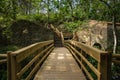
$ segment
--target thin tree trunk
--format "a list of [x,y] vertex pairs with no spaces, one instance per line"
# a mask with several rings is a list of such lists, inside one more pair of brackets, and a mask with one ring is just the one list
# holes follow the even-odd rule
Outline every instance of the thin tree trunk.
[[113,34],[114,40],[113,53],[115,54],[117,50],[117,31],[116,24],[116,20],[115,13],[113,13]]
[[[117,40],[118,42],[117,38],[117,34],[116,21],[115,10],[113,10],[113,32],[114,40],[113,53],[115,54],[117,50]],[[115,0],[113,0],[114,7],[115,9],[115,2],[116,4]]]

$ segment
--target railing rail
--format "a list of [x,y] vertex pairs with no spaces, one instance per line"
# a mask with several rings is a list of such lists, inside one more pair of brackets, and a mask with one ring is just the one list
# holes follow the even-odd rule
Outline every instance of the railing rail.
[[115,64],[119,64],[120,66],[120,54],[113,54],[112,57],[112,62]]
[[[24,77],[24,80],[31,80],[34,76],[37,71],[40,67],[40,66],[49,54],[53,49],[54,47],[53,48],[54,44],[53,46],[53,40],[49,40],[51,41],[46,41],[33,44],[27,47],[21,49],[14,52],[9,52],[7,55],[8,58],[7,58],[8,74],[8,80],[20,80]],[[26,74],[28,74],[25,77],[23,76]]]
[[[94,80],[93,76],[91,75],[90,71],[88,71],[87,67],[89,67],[94,73],[95,75],[96,73],[97,79],[98,80],[110,80],[111,78],[111,53],[99,50],[95,48],[91,47],[79,42],[70,40],[69,41],[65,41],[65,45],[70,51],[73,55],[80,65],[81,68],[85,73],[90,80]],[[90,58],[89,57],[92,59],[94,59],[97,63],[97,67],[96,67],[86,58]]]
[[7,54],[0,54],[0,64],[6,63],[7,61]]

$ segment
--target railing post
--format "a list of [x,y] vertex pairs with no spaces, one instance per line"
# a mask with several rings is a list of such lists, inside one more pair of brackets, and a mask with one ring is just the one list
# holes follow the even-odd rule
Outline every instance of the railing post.
[[17,65],[16,60],[16,56],[11,55],[11,71],[12,69],[11,75],[11,79],[13,80],[17,80],[17,75],[16,77],[17,72],[16,63]]
[[98,69],[101,74],[99,78],[98,76],[98,80],[111,80],[111,53],[103,53],[101,54],[100,55],[100,62],[98,64]]
[[[83,70],[81,64],[83,64],[83,61],[81,57],[80,58],[81,63],[80,66],[81,70]],[[83,56],[83,51],[81,50],[80,51],[80,52]]]
[[8,52],[7,53],[7,80],[11,80],[11,59],[10,55],[11,51],[10,51]]
[[8,74],[7,72],[8,78],[8,80],[17,80],[17,76],[16,75],[17,72],[16,63],[17,65],[16,61],[16,57],[12,55],[12,52],[8,52],[7,55],[8,55],[7,62],[7,66],[8,72],[7,70]]
[[64,39],[62,31],[61,33],[60,31],[61,37],[62,46],[64,46]]

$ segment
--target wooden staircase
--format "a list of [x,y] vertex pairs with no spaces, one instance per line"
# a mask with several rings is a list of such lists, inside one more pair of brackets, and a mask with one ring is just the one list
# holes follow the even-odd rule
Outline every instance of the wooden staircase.
[[50,23],[49,28],[53,31],[54,35],[54,46],[57,47],[63,47],[64,45],[64,40],[63,33],[61,32],[51,24]]
[[60,34],[62,35],[58,36],[55,32],[54,35],[54,46],[57,47],[63,47],[64,45],[63,46],[64,42],[64,38],[61,36],[63,36],[62,31]]

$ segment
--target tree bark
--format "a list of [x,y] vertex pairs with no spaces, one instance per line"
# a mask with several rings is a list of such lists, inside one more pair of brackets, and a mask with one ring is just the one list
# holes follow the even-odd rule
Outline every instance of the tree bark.
[[[114,40],[113,53],[115,54],[117,51],[117,41],[118,41],[117,37],[117,33],[116,22],[115,10],[113,10],[113,32]],[[115,0],[113,0],[114,7],[115,9],[115,2],[116,4]]]
[[114,40],[113,53],[115,54],[117,50],[117,35],[116,22],[116,18],[114,13],[113,15],[113,32]]

